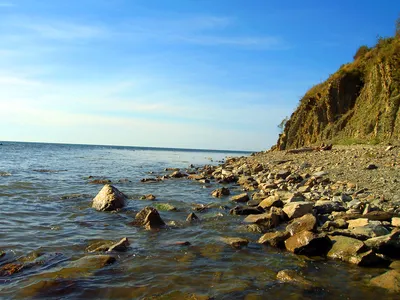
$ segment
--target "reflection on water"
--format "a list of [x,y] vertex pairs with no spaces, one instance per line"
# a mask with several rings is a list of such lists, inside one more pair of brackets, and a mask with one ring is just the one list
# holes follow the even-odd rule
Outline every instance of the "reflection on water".
[[[142,298],[163,299],[206,299],[211,296],[220,299],[339,299],[373,299],[379,296],[388,299],[395,297],[367,286],[367,280],[383,271],[378,269],[363,269],[339,262],[305,258],[272,248],[256,244],[260,234],[245,231],[241,225],[241,217],[229,215],[229,209],[233,206],[228,199],[215,199],[209,195],[215,183],[204,185],[184,179],[171,180],[149,184],[141,183],[139,179],[150,176],[149,172],[159,175],[167,174],[164,169],[170,167],[186,168],[190,164],[201,165],[219,161],[228,155],[243,155],[237,153],[179,151],[64,145],[14,143],[3,143],[0,149],[0,256],[0,263],[12,275],[0,274],[0,295],[4,298],[18,298],[23,299],[31,297],[77,299],[87,298],[122,299]],[[117,213],[98,212],[91,208],[91,201],[103,185],[88,184],[89,176],[111,180],[120,190],[129,196],[128,206]],[[176,207],[177,211],[160,211],[162,218],[170,225],[169,229],[156,232],[134,227],[129,225],[140,208],[157,204],[168,203]],[[128,251],[111,255],[115,262],[108,257],[89,254],[85,249],[91,244],[99,240],[117,241],[126,236],[130,242]],[[316,285],[312,288],[279,283],[275,274],[282,269],[294,269]],[[222,237],[246,237],[252,242],[245,248],[238,250],[225,245]],[[211,208],[202,212],[196,212],[202,222],[189,224],[185,220],[195,204],[208,204]],[[157,201],[139,200],[140,196],[149,193],[156,195]]]

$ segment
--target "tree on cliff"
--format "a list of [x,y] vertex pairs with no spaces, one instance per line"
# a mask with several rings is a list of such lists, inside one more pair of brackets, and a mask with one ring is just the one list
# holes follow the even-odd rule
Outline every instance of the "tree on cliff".
[[289,118],[290,117],[286,116],[277,127],[280,129],[281,133],[283,132],[286,124],[289,119]]

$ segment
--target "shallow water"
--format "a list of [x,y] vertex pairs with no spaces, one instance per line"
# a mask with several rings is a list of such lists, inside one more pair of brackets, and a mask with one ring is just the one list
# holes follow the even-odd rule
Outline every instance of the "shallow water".
[[[193,294],[210,296],[219,299],[336,299],[375,299],[382,296],[393,300],[396,296],[368,286],[368,279],[384,270],[359,268],[341,262],[301,257],[282,251],[252,243],[246,248],[238,250],[225,245],[220,239],[227,236],[244,237],[256,242],[260,234],[246,232],[241,226],[242,216],[229,216],[229,208],[234,207],[228,199],[213,199],[209,193],[216,187],[215,183],[205,185],[185,179],[177,179],[154,183],[140,183],[141,178],[165,174],[164,169],[168,167],[187,168],[189,164],[200,165],[216,163],[227,156],[239,156],[244,154],[236,153],[193,151],[141,148],[3,142],[0,146],[0,249],[7,254],[0,259],[0,266],[39,252],[43,255],[38,258],[30,258],[36,263],[10,276],[0,277],[0,294],[2,298],[21,299],[30,297],[60,299],[128,299],[153,297],[159,299],[181,299]],[[131,244],[128,252],[114,254],[117,262],[102,268],[91,267],[67,273],[66,266],[70,266],[71,262],[89,255],[85,250],[88,245],[98,240],[118,240],[127,236]],[[91,208],[91,200],[103,186],[89,183],[89,176],[110,179],[116,187],[129,196],[128,206],[117,213],[98,212]],[[160,203],[169,203],[177,207],[179,211],[169,212],[160,211],[161,217],[171,225],[169,229],[158,231],[149,231],[129,225],[140,208]],[[308,279],[315,282],[316,288],[308,289],[278,282],[275,273],[284,268],[296,270]],[[196,213],[202,221],[191,225],[185,222],[186,217],[193,209],[193,204],[213,204],[213,209]],[[156,195],[157,201],[138,200],[140,196],[149,193]],[[182,247],[175,242],[189,241],[191,245]],[[235,191],[239,193],[238,187],[230,187]]]

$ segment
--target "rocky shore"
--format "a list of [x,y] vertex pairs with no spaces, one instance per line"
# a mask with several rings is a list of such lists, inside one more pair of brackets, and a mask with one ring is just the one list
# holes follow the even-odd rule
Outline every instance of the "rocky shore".
[[[280,249],[305,257],[342,261],[355,267],[382,268],[382,274],[368,279],[369,285],[383,288],[392,293],[400,292],[400,196],[399,169],[400,147],[388,146],[368,146],[356,145],[297,149],[286,151],[271,151],[256,153],[248,157],[228,158],[218,166],[205,165],[201,167],[189,166],[186,170],[170,168],[141,180],[138,184],[147,185],[150,193],[152,183],[191,180],[209,189],[210,196],[221,202],[220,206],[201,204],[192,205],[191,210],[184,210],[186,220],[163,220],[163,212],[179,212],[179,209],[168,203],[161,203],[156,200],[160,195],[146,194],[134,200],[146,203],[145,207],[136,212],[129,225],[143,230],[158,231],[198,225],[208,221],[200,214],[213,209],[218,210],[218,217],[223,219],[230,215],[229,222],[236,222],[232,226],[237,228],[237,234],[227,236],[221,231],[217,237],[226,248],[245,249],[255,244]],[[30,279],[31,285],[23,291],[24,295],[36,294],[40,291],[58,289],[81,273],[90,276],[104,267],[117,261],[121,252],[129,252],[131,242],[125,237],[119,237],[114,240],[97,240],[89,242],[83,249],[86,254],[81,258],[71,261],[62,268],[42,275],[35,275]],[[91,209],[108,213],[123,211],[131,197],[119,190],[108,181],[103,179],[96,184],[105,184],[91,201]],[[55,258],[45,253],[35,252],[0,266],[0,277],[8,277],[52,263]],[[276,280],[309,289],[317,288],[313,281],[292,270],[285,268],[276,273]],[[186,247],[197,241],[172,241],[175,246]],[[196,294],[197,299],[210,299]],[[8,254],[0,252],[0,260]],[[209,188],[216,185],[216,189]]]
[[[271,151],[256,153],[249,157],[227,159],[225,163],[216,167],[203,167],[195,179],[212,179],[222,184],[235,183],[240,185],[245,193],[231,196],[231,200],[239,204],[230,210],[231,214],[245,215],[243,220],[249,230],[261,233],[258,243],[282,248],[299,255],[327,257],[364,267],[383,267],[388,268],[387,272],[370,280],[370,284],[395,292],[400,291],[400,213],[400,197],[399,170],[400,148],[392,146],[358,146],[338,146],[325,148],[307,148],[285,151]],[[227,197],[231,192],[223,187],[213,192],[215,197]],[[287,280],[300,281],[289,274],[284,270],[277,275]]]

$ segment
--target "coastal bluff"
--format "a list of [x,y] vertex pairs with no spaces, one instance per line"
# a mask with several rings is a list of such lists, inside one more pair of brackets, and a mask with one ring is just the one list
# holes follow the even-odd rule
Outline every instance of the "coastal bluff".
[[398,33],[395,37],[379,38],[377,44],[373,47],[361,46],[354,56],[354,61],[343,65],[325,81],[312,87],[302,98],[298,106],[287,121],[274,149],[284,150],[326,143],[332,143],[337,144],[395,142],[399,140],[400,135],[400,36]]

